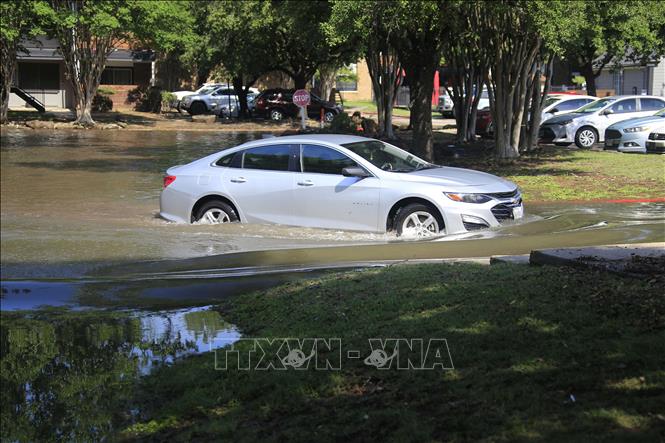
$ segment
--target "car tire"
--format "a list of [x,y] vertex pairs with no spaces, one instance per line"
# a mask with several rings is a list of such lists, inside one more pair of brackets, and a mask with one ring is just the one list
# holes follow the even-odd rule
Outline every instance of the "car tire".
[[285,117],[285,112],[280,109],[274,108],[276,109],[271,109],[269,112],[269,116],[270,120],[275,121],[282,121]]
[[337,114],[336,112],[330,110],[326,110],[324,113],[324,122],[327,123],[331,123]]
[[419,203],[412,203],[400,209],[397,213],[394,220],[394,226],[398,237],[404,236],[410,238],[425,238],[446,233],[443,221],[438,213],[432,207]]
[[224,202],[219,200],[211,200],[211,201],[204,203],[197,211],[194,217],[194,222],[205,224],[218,224],[239,222],[239,218],[235,210],[231,206]]
[[203,114],[207,112],[207,108],[205,104],[202,102],[198,101],[193,103],[190,106],[189,113],[192,115],[198,115]]
[[598,135],[597,131],[593,128],[589,126],[581,127],[576,133],[575,138],[575,143],[578,148],[583,149],[588,149],[592,148],[594,144],[598,142]]

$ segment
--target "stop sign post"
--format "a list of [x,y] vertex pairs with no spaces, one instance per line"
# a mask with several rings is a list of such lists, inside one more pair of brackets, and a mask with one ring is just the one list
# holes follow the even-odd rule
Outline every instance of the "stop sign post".
[[293,97],[293,102],[295,105],[300,107],[301,119],[301,125],[302,129],[306,129],[306,108],[310,103],[310,96],[309,92],[303,89],[299,89],[294,92]]

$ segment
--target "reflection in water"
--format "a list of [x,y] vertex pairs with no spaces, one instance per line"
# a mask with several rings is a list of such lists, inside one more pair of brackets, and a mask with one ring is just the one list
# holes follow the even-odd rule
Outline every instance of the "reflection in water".
[[155,312],[70,312],[62,311],[47,313],[40,312],[27,316],[3,313],[0,328],[0,355],[2,441],[42,441],[46,440],[87,441],[104,439],[132,419],[131,393],[139,376],[160,365],[172,363],[176,358],[217,348],[237,340],[239,335],[236,329],[222,320],[219,313],[206,307],[186,310]]

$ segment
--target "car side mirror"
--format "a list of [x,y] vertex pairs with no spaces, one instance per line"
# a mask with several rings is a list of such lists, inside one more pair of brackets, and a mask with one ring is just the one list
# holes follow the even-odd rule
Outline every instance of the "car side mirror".
[[363,168],[359,167],[355,166],[357,167],[347,167],[342,169],[342,175],[346,177],[350,177],[365,178],[370,176]]
[[615,112],[611,109],[607,109],[601,114],[606,115],[610,115],[614,113]]
[[555,113],[559,112],[558,108],[554,108],[549,111],[551,114],[555,114]]

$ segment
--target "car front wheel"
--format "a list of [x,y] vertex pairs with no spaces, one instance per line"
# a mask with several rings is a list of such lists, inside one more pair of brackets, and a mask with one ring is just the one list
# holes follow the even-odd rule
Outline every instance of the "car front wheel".
[[204,114],[207,110],[206,106],[204,103],[200,102],[195,102],[191,104],[189,112],[193,115],[197,115]]
[[211,201],[202,205],[198,210],[195,216],[195,222],[202,224],[217,224],[237,222],[240,221],[234,209],[229,205],[221,201]]
[[575,143],[578,148],[585,149],[591,148],[598,140],[597,132],[593,128],[589,127],[583,127],[577,131],[575,138]]
[[443,222],[435,211],[431,208],[423,204],[415,203],[406,206],[397,213],[395,220],[395,225],[398,236],[409,238],[424,238],[444,234],[445,232]]

